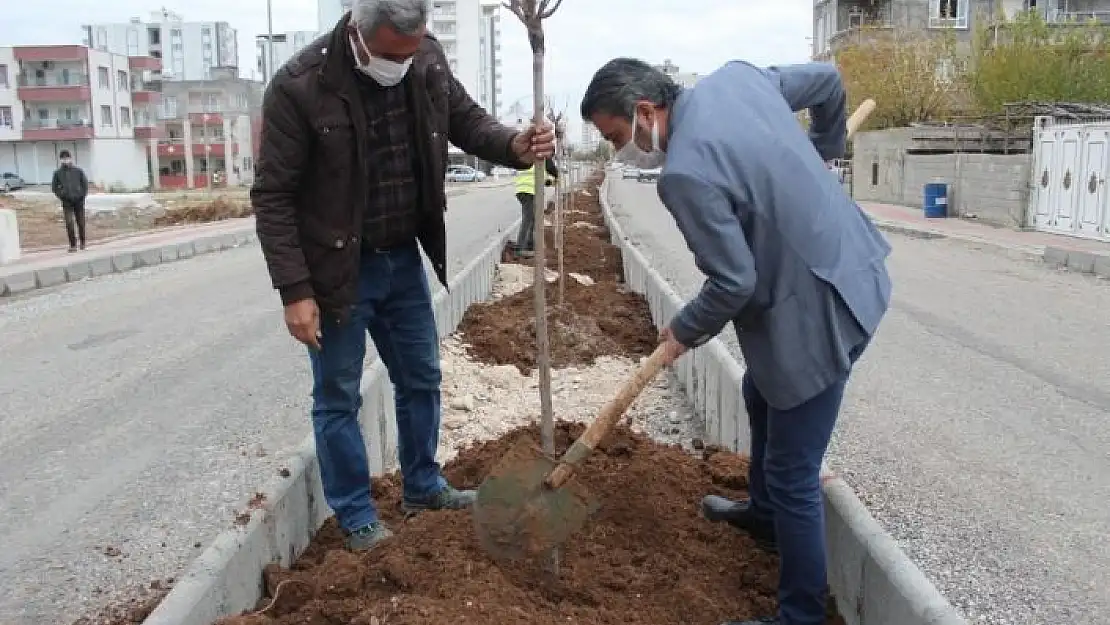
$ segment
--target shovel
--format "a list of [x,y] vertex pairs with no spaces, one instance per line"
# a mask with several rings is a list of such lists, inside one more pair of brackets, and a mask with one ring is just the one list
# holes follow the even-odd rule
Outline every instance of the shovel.
[[568,483],[580,465],[610,433],[632,403],[664,365],[665,349],[662,343],[640,367],[560,459],[548,458],[531,440],[523,439],[514,444],[479,487],[473,509],[473,516],[479,542],[493,557],[505,560],[516,560],[545,553],[561,544],[582,527],[600,505],[578,482]]

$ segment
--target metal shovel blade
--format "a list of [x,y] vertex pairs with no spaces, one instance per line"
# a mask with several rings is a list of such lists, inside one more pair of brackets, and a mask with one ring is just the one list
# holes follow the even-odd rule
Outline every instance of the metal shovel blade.
[[538,556],[563,543],[584,524],[599,507],[598,502],[579,484],[573,480],[557,490],[550,488],[543,483],[558,463],[543,454],[533,441],[525,438],[515,443],[479,487],[476,500],[472,510],[477,536],[482,547],[496,559],[515,560]]

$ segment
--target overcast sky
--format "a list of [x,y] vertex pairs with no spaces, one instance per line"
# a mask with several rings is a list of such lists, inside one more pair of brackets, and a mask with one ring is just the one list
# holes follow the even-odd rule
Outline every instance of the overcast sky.
[[[593,72],[606,61],[617,56],[633,56],[657,63],[668,57],[684,71],[707,73],[730,59],[743,59],[761,65],[802,62],[808,58],[812,0],[779,0],[756,2],[749,0],[564,0],[561,10],[547,22],[547,90],[557,107],[569,107],[568,118],[576,122],[578,101]],[[228,21],[239,32],[240,68],[255,68],[254,35],[266,32],[266,0],[194,0],[164,4],[139,0],[113,0],[105,3],[86,0],[53,0],[45,12],[38,3],[9,1],[0,13],[0,45],[81,43],[83,23],[123,22],[136,15],[145,20],[150,12],[164,7],[192,21]],[[508,11],[502,10],[503,58],[503,107],[531,94],[531,54],[523,28]],[[274,31],[316,30],[316,2],[312,0],[273,0]]]

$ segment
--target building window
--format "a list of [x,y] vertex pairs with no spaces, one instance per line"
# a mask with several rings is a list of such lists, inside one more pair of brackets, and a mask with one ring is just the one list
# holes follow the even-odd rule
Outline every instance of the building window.
[[7,88],[10,86],[9,81],[9,77],[8,66],[5,64],[0,64],[0,88]]
[[154,46],[161,44],[161,32],[160,28],[148,28],[148,45]]
[[108,105],[101,105],[101,124],[104,126],[112,126],[113,124],[112,107]]
[[131,118],[131,110],[127,107],[120,107],[120,121],[121,127],[125,128],[131,126],[132,121]]
[[128,76],[126,71],[122,70],[117,70],[117,89],[121,91],[128,91]]
[[13,128],[14,126],[12,114],[12,106],[0,106],[0,127],[9,128]]
[[968,9],[969,0],[930,0],[929,28],[948,28],[965,29],[969,28]]
[[140,55],[139,48],[139,34],[137,29],[132,28],[127,31],[127,40],[128,56],[136,56]]
[[100,66],[102,67],[98,67],[98,86],[103,89],[111,89],[110,78],[109,68]]

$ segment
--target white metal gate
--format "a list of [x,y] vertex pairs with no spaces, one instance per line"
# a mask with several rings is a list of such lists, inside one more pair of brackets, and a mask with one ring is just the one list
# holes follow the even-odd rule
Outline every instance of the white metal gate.
[[1056,233],[1110,240],[1110,195],[1106,191],[1106,179],[1110,165],[1110,123],[1054,124],[1050,118],[1038,118],[1035,123],[1033,176],[1029,210],[1032,223],[1036,229]]

